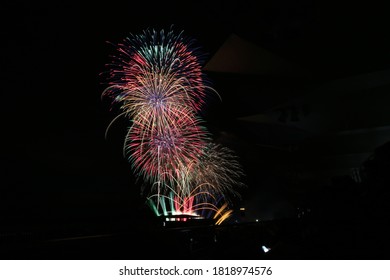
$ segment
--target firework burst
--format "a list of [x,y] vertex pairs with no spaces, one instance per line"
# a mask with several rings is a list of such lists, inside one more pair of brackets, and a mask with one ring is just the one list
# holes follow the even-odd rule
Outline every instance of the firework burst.
[[199,125],[197,120],[190,118],[183,113],[181,116],[177,115],[174,119],[171,115],[168,122],[155,122],[151,125],[149,121],[144,120],[144,116],[140,116],[134,120],[133,124],[127,136],[128,141],[125,145],[126,150],[130,155],[129,159],[132,163],[135,171],[140,172],[146,180],[152,183],[155,182],[164,183],[168,181],[172,182],[186,166],[192,162],[197,160],[208,140],[207,133],[204,128]]
[[118,45],[118,55],[113,57],[113,62],[109,66],[109,86],[103,94],[113,96],[113,102],[122,104],[121,109],[130,115],[138,113],[144,114],[146,109],[153,109],[164,104],[173,103],[192,108],[196,112],[201,109],[208,88],[201,67],[202,58],[199,52],[199,48],[195,46],[194,41],[184,38],[182,32],[176,35],[172,30],[166,33],[162,31],[146,30],[141,35],[131,36]]
[[227,206],[228,195],[238,195],[237,188],[243,185],[239,182],[243,172],[234,153],[229,149],[210,142],[209,132],[202,126],[203,121],[197,116],[202,107],[208,90],[215,91],[208,85],[201,68],[202,58],[194,41],[184,38],[183,33],[175,34],[173,30],[157,32],[153,30],[147,30],[139,35],[132,35],[117,45],[117,53],[109,67],[109,83],[102,96],[111,97],[112,105],[119,104],[121,112],[110,124],[107,129],[119,116],[125,116],[132,123],[125,138],[124,151],[138,176],[151,186],[147,200],[157,212],[161,209],[166,213],[166,202],[170,203],[171,213],[197,214],[201,211],[211,210],[222,218],[231,213]]
[[204,148],[196,161],[193,161],[189,167],[191,171],[189,174],[192,185],[201,185],[206,184],[213,187],[209,190],[214,194],[219,195],[223,194],[227,196],[229,195],[239,196],[239,189],[245,186],[241,180],[244,175],[243,169],[239,162],[237,157],[232,150],[219,144],[209,142]]

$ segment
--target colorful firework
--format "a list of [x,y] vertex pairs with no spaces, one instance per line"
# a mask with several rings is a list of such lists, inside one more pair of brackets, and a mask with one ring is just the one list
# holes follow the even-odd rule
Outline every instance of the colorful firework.
[[132,163],[135,173],[151,186],[148,201],[157,214],[161,209],[164,214],[177,214],[200,215],[199,211],[212,211],[220,218],[219,223],[231,214],[226,204],[220,203],[228,201],[228,195],[238,195],[237,188],[242,185],[239,180],[243,173],[236,157],[231,150],[210,142],[209,134],[203,126],[198,114],[203,105],[207,90],[214,90],[209,86],[201,70],[201,57],[193,41],[184,37],[181,31],[177,36],[171,29],[168,33],[146,30],[141,35],[131,36],[118,45],[118,55],[113,57],[113,62],[109,65],[109,85],[102,95],[112,97],[112,105],[119,104],[122,112],[109,124],[108,129],[119,116],[124,116],[132,122],[125,138],[124,153],[129,155],[128,160]]
[[112,86],[107,89],[105,93],[110,92],[110,94],[114,94],[113,88],[117,90],[121,87],[121,92],[116,92],[115,102],[120,102],[122,111],[129,117],[142,119],[144,128],[148,128],[156,125],[173,125],[178,116],[183,117],[187,120],[189,125],[191,125],[196,115],[196,113],[191,105],[191,98],[187,93],[188,87],[184,78],[177,78],[174,74],[166,75],[146,72],[142,75],[137,76],[137,84],[133,85],[128,84],[120,87],[116,86]]
[[193,42],[184,38],[181,33],[176,36],[172,30],[167,33],[147,30],[140,35],[128,37],[118,47],[119,54],[110,65],[110,86],[104,91],[103,96],[107,95],[113,97],[113,103],[120,103],[124,115],[132,119],[134,125],[129,129],[124,146],[124,153],[129,152],[130,156],[129,160],[133,163],[134,169],[147,179],[151,181],[162,181],[182,165],[194,159],[199,152],[207,135],[206,130],[199,126],[199,118],[195,115],[203,103],[206,88],[200,64],[200,57],[193,46]]
[[239,196],[239,189],[245,186],[241,180],[244,175],[243,169],[239,162],[237,157],[232,150],[219,144],[209,142],[204,148],[198,159],[192,162],[190,167],[191,171],[190,173],[191,179],[193,185],[201,185],[207,183],[208,185],[214,187],[209,191],[215,194],[222,194]]
[[[156,182],[157,192],[153,191],[147,200],[154,212],[159,216],[189,215],[204,218],[210,218],[217,219],[215,224],[219,224],[231,215],[232,210],[228,208],[229,200],[229,194],[239,195],[234,188],[243,185],[237,180],[243,173],[241,167],[232,151],[220,145],[208,143],[206,150],[201,152],[207,155],[200,156],[190,164],[185,165],[168,181],[174,184],[168,185],[162,185]],[[233,176],[233,178],[225,178],[225,176]],[[208,174],[215,172],[218,174]]]
[[113,57],[113,62],[109,66],[109,86],[103,94],[113,96],[113,102],[122,104],[121,109],[129,115],[151,113],[147,110],[153,111],[156,105],[167,104],[174,104],[192,108],[195,112],[201,109],[208,87],[201,68],[202,59],[198,47],[195,46],[194,41],[184,37],[182,32],[176,35],[173,30],[166,33],[162,31],[146,30],[141,35],[131,36],[118,45],[118,55]]
[[145,127],[145,123],[150,124],[140,116],[134,120],[133,125],[130,129],[127,138],[126,148],[130,153],[129,161],[133,163],[134,170],[142,174],[145,179],[153,183],[154,182],[164,183],[169,179],[171,183],[183,168],[192,162],[197,160],[205,145],[207,140],[207,136],[205,129],[198,125],[196,119],[192,120],[182,113],[182,116],[171,117],[171,123],[164,123],[156,122],[154,125]]

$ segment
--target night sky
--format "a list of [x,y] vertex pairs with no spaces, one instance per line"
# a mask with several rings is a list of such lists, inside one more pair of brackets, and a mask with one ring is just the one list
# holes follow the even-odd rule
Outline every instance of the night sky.
[[[390,65],[389,17],[383,7],[354,2],[353,6],[344,7],[324,1],[242,1],[160,1],[156,3],[138,1],[118,2],[96,2],[88,6],[75,3],[19,3],[12,1],[0,4],[1,32],[1,135],[0,222],[10,228],[22,225],[43,224],[54,221],[65,221],[89,219],[104,220],[129,217],[138,219],[141,224],[146,224],[148,215],[131,167],[121,153],[127,122],[120,120],[114,124],[105,140],[104,135],[106,127],[119,111],[109,111],[109,102],[100,99],[105,82],[100,76],[115,50],[108,42],[118,43],[130,33],[136,34],[147,28],[166,29],[172,26],[197,40],[209,60],[232,33],[288,61],[307,69],[310,75],[302,80],[292,79],[288,82],[274,77],[245,76],[248,85],[271,88],[284,82],[284,88],[295,87],[301,90],[337,79],[388,69]],[[261,113],[279,104],[290,101],[300,94],[283,94],[271,96],[241,92],[238,96],[232,89],[242,82],[242,76],[207,73],[223,100],[221,104],[213,100],[204,115],[208,127],[219,141],[235,149],[248,173],[246,180],[249,186],[248,194],[257,193],[254,189],[269,181],[269,190],[276,183],[270,178],[256,178],[270,171],[275,173],[275,160],[269,152],[258,150],[255,157],[251,152],[257,137],[261,138],[262,130],[251,127],[247,130],[236,122],[237,118]],[[269,196],[294,197],[280,188]],[[281,157],[287,164],[296,162],[288,157]],[[258,158],[270,160],[266,162]]]

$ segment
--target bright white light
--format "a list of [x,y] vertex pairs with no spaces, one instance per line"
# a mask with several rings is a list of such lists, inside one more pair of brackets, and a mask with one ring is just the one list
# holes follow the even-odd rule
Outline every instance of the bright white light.
[[267,248],[267,247],[263,245],[262,248],[262,249],[264,252],[265,253],[266,253],[271,250],[271,248]]
[[254,220],[257,222],[259,222],[259,219]]

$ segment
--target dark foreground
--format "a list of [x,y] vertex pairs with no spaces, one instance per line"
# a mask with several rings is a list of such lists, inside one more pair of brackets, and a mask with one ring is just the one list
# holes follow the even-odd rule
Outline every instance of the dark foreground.
[[[333,220],[315,220],[309,217],[302,219],[284,219],[264,222],[242,223],[230,223],[223,226],[178,224],[163,227],[158,222],[153,220],[136,223],[125,220],[111,220],[80,221],[49,223],[44,226],[32,223],[28,230],[12,231],[4,226],[0,235],[1,259],[68,259],[72,260],[87,259],[95,260],[144,259],[385,259],[389,259],[387,235],[388,222],[379,220],[375,221]],[[264,252],[263,246],[270,248],[269,252]]]

